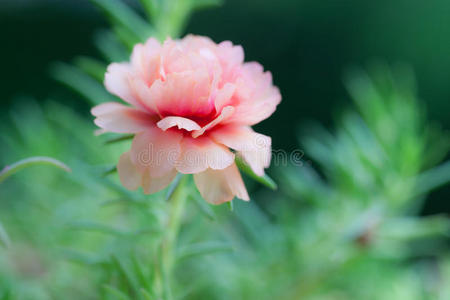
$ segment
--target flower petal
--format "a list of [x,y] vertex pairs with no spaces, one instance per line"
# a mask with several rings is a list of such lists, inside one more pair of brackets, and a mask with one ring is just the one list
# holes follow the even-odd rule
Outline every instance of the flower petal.
[[[136,97],[146,108],[146,109],[155,114],[159,114],[158,110],[156,106],[155,99],[154,101],[155,96],[148,85],[142,78],[138,77],[131,77],[129,82],[131,87],[135,93]],[[157,84],[161,80],[157,80],[156,79],[155,84]]]
[[145,194],[150,194],[155,193],[163,189],[169,185],[175,177],[177,173],[175,169],[172,170],[165,175],[161,177],[157,178],[155,177],[151,177],[151,176],[150,172],[145,172],[142,177],[142,185],[144,193]]
[[174,178],[177,173],[175,169],[173,169],[163,176],[158,178],[151,176],[151,169],[149,168],[145,169],[143,173],[141,173],[131,160],[131,156],[130,152],[125,152],[120,156],[119,162],[117,166],[119,177],[121,182],[127,189],[131,190],[135,190],[141,185],[145,194],[149,194],[157,192],[167,187]]
[[96,125],[110,132],[123,133],[135,133],[143,131],[150,127],[152,127],[155,121],[153,116],[143,111],[113,102],[108,102],[96,106],[90,111],[96,118],[94,121]]
[[204,137],[200,137],[196,139],[188,137],[184,137],[181,143],[182,152],[176,165],[177,170],[181,173],[186,174],[192,174],[204,171],[208,168],[215,169],[224,169],[234,162],[234,154],[230,152],[227,148],[214,142],[210,138]]
[[141,103],[137,98],[133,89],[130,85],[130,77],[132,76],[133,72],[131,65],[128,63],[113,63],[108,66],[107,71],[105,75],[104,84],[107,90],[111,93],[115,95],[123,100],[128,103],[134,106],[143,110],[146,110],[145,106]]
[[260,176],[264,175],[264,168],[266,168],[270,165],[271,155],[271,138],[267,136],[254,132],[250,127],[246,126],[232,125],[224,126],[215,130],[210,133],[211,138],[220,143],[237,151],[250,166],[255,173]]
[[155,126],[148,129],[144,132],[139,133],[134,137],[131,148],[131,160],[143,174],[148,167],[151,177],[159,178],[164,176],[173,169],[176,162],[180,154],[180,142],[182,138],[182,133],[171,130],[165,132]]
[[234,82],[236,78],[240,72],[242,64],[244,60],[244,51],[241,45],[234,45],[229,41],[224,41],[217,45],[216,52],[218,57],[221,64],[222,71],[221,82],[220,86],[226,82]]
[[231,106],[225,106],[222,110],[219,116],[218,116],[212,121],[198,130],[193,131],[192,133],[192,137],[196,138],[203,134],[205,131],[210,129],[233,115],[235,109]]
[[235,164],[234,163],[222,170],[216,170],[208,169],[205,171],[194,175],[194,181],[202,197],[208,202],[214,204],[220,204],[226,202],[231,201],[235,196],[243,200],[248,201],[249,197],[241,176]]
[[210,115],[214,108],[214,104],[209,102],[210,84],[210,79],[207,71],[202,69],[193,71],[189,71],[178,73],[172,73],[168,75],[165,81],[160,80],[156,80],[149,89],[145,100],[152,107],[156,107],[161,116],[193,116],[200,117]]
[[222,111],[223,108],[230,103],[230,99],[231,99],[236,89],[235,85],[230,83],[226,83],[223,87],[222,89],[218,90],[214,100],[216,111]]
[[132,162],[130,156],[130,152],[124,152],[120,157],[117,167],[118,174],[121,182],[124,187],[130,190],[135,190],[141,185],[142,175],[137,169],[135,165]]
[[201,127],[195,122],[189,119],[181,117],[171,116],[163,119],[158,122],[157,125],[160,128],[164,131],[165,131],[170,128],[176,126],[180,129],[184,129],[188,131],[191,131],[201,129]]
[[248,125],[254,125],[269,117],[276,110],[276,106],[281,102],[281,95],[277,87],[273,86],[271,72],[263,72],[263,67],[259,64],[255,62],[250,63],[245,63],[242,68],[242,73],[236,82],[237,87],[233,98],[230,104],[234,106],[236,110],[232,117],[226,120],[225,123],[234,123]]
[[147,85],[151,85],[155,80],[160,78],[160,58],[161,44],[157,40],[153,38],[149,38],[145,44],[138,44],[134,46],[133,51],[131,57],[131,64],[133,68],[137,75],[145,81]]

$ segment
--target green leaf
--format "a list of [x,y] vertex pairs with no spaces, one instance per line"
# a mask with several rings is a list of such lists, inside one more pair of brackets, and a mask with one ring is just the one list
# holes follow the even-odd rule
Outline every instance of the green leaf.
[[227,202],[227,204],[229,208],[230,211],[233,211],[234,210],[234,206],[233,201],[232,199],[231,201]]
[[79,230],[92,231],[97,232],[114,235],[117,236],[125,236],[128,234],[127,233],[109,226],[107,225],[102,224],[94,222],[90,222],[79,221],[68,224],[68,225],[70,229]]
[[13,297],[10,289],[9,288],[1,295],[0,300],[13,300]]
[[222,242],[206,242],[194,244],[180,248],[177,254],[177,259],[182,260],[193,257],[203,255],[213,254],[214,253],[231,252],[234,250],[231,244]]
[[133,138],[135,136],[132,134],[125,134],[127,135],[123,135],[115,136],[106,140],[104,143],[107,144],[112,144],[118,142],[129,140]]
[[133,34],[142,41],[144,41],[154,33],[152,26],[145,21],[128,6],[121,1],[117,0],[90,0],[95,4],[103,10],[112,20],[113,25],[118,25],[126,28],[129,32]]
[[415,193],[419,196],[428,193],[433,190],[450,182],[450,161],[448,161],[430,170],[428,170],[418,176],[414,179],[417,183]]
[[133,273],[135,274],[140,286],[147,286],[150,281],[145,272],[143,268],[143,265],[139,260],[135,253],[134,252],[131,256],[131,261],[133,269]]
[[416,240],[437,237],[446,237],[450,236],[450,221],[447,216],[439,215],[434,216],[422,217],[421,218],[415,217],[399,217],[387,220],[383,226],[379,231],[379,235],[384,238],[393,239],[404,241]]
[[176,177],[172,182],[169,187],[166,196],[166,200],[169,201],[173,195],[173,194],[180,183],[181,179],[184,175],[179,173],[176,176]]
[[89,75],[98,81],[102,83],[103,83],[104,79],[104,74],[105,76],[107,66],[104,63],[92,58],[88,57],[81,56],[76,58],[74,64],[87,74]]
[[101,172],[103,177],[104,177],[108,175],[113,174],[117,172],[117,168],[114,164],[113,166],[108,166],[104,168],[105,169],[101,171],[103,172]]
[[49,165],[57,167],[67,172],[71,172],[71,170],[68,166],[61,162],[55,159],[48,157],[31,157],[19,161],[9,166],[7,166],[2,170],[0,172],[0,183],[10,176],[19,171],[29,166],[42,164],[43,165]]
[[140,290],[144,300],[155,300],[155,298],[151,296],[151,294],[147,291],[144,289],[142,289]]
[[148,16],[151,18],[155,18],[160,14],[158,14],[160,10],[160,3],[158,3],[158,0],[140,0],[141,3]]
[[1,222],[0,225],[0,244],[4,244],[2,245],[8,248],[10,246],[11,242],[9,236],[3,226]]
[[193,0],[193,8],[199,10],[197,9],[202,9],[217,6],[219,6],[223,4],[223,0]]
[[98,49],[103,55],[106,60],[110,62],[119,62],[128,60],[130,55],[126,48],[122,45],[118,39],[115,34],[108,30],[102,30],[95,34],[94,41],[95,44]]
[[70,249],[63,249],[62,253],[66,258],[67,259],[73,262],[74,262],[89,266],[93,265],[102,264],[106,263],[106,260],[102,258],[93,257],[92,255],[85,253],[84,253]]
[[112,255],[111,257],[113,264],[126,282],[128,286],[128,288],[136,292],[137,293],[139,289],[139,285],[137,280],[134,275],[128,268],[126,264],[122,259],[115,255]]
[[109,285],[104,285],[103,288],[104,292],[109,295],[113,297],[113,299],[120,300],[131,300],[125,293]]
[[90,104],[95,105],[99,104],[103,102],[113,102],[117,100],[112,95],[107,92],[103,85],[98,82],[94,79],[77,68],[67,64],[63,63],[55,63],[50,69],[51,74],[53,78],[60,82],[64,84],[78,93],[86,99]]
[[126,28],[125,27],[115,26],[113,30],[119,40],[125,45],[127,49],[131,52],[135,45],[142,42],[140,38],[136,36]]
[[132,205],[136,207],[137,208],[144,210],[148,209],[148,203],[144,201],[130,198],[117,198],[119,199],[114,199],[105,201],[101,203],[102,206],[119,205],[119,204],[126,205]]
[[266,173],[262,176],[260,176],[253,172],[253,171],[249,165],[245,163],[241,157],[240,156],[236,156],[235,162],[239,169],[253,179],[273,190],[277,190],[277,185],[274,180],[272,180]]
[[135,231],[129,232],[114,228],[110,226],[99,223],[94,222],[76,221],[78,222],[73,222],[68,225],[69,228],[75,230],[82,230],[102,233],[116,236],[121,237],[134,237],[145,234],[150,234],[154,235],[156,234],[160,234],[159,230],[151,228],[142,228]]
[[214,221],[216,218],[214,212],[208,203],[197,193],[196,195],[190,195],[189,197],[199,209],[202,214],[207,218],[212,221]]

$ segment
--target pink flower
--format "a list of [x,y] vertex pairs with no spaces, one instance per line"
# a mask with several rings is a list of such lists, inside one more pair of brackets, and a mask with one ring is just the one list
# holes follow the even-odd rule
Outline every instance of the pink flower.
[[132,190],[142,186],[145,193],[152,193],[161,190],[171,182],[177,173],[194,174],[195,184],[206,201],[217,204],[232,200],[234,196],[244,200],[250,200],[247,191],[234,161],[236,155],[241,155],[255,173],[262,175],[270,163],[271,151],[271,138],[254,132],[250,127],[269,117],[275,110],[281,99],[279,91],[272,83],[271,73],[264,71],[262,66],[255,62],[244,63],[244,54],[241,46],[235,46],[228,41],[217,44],[205,37],[189,35],[180,40],[166,40],[162,45],[152,37],[144,44],[134,46],[130,63],[114,63],[109,66],[105,78],[106,89],[132,106],[127,106],[117,103],[105,103],[92,108],[92,114],[96,116],[95,123],[105,131],[135,134],[130,151],[122,154],[117,166],[120,179],[125,187]]

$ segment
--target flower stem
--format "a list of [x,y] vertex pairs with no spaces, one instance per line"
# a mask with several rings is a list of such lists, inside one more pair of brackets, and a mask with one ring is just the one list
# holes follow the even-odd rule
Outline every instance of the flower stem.
[[170,204],[170,211],[168,224],[166,234],[162,242],[161,249],[161,264],[162,270],[161,270],[163,282],[163,291],[164,299],[168,300],[172,300],[171,283],[172,271],[174,263],[174,251],[176,247],[176,242],[186,201],[185,192],[185,184],[187,179],[187,175],[182,175],[174,191],[169,198]]

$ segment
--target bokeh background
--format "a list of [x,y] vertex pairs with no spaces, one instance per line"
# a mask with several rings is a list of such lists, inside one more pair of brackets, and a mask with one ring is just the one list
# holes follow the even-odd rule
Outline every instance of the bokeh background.
[[[273,73],[275,82],[282,91],[283,101],[275,115],[258,126],[260,131],[272,136],[274,147],[290,151],[298,147],[298,128],[310,120],[316,120],[328,126],[351,103],[342,81],[342,76],[346,69],[353,65],[363,66],[372,61],[380,60],[390,63],[403,62],[411,65],[416,73],[419,94],[426,106],[428,117],[448,131],[450,124],[450,2],[443,0],[391,0],[369,1],[353,0],[331,1],[299,0],[226,0],[222,7],[198,12],[193,17],[185,32],[210,36],[216,41],[229,40],[242,45],[246,52],[246,60],[257,60]],[[87,0],[1,0],[0,5],[0,24],[1,40],[0,55],[2,59],[0,111],[1,118],[7,118],[7,112],[23,96],[33,96],[39,101],[50,98],[64,101],[89,117],[88,106],[78,100],[77,96],[50,78],[48,70],[50,64],[55,61],[71,62],[75,55],[101,56],[95,49],[92,36],[100,29],[108,26],[104,18]],[[450,188],[446,187],[434,192],[425,206],[423,213],[427,214],[450,211],[449,198]]]

